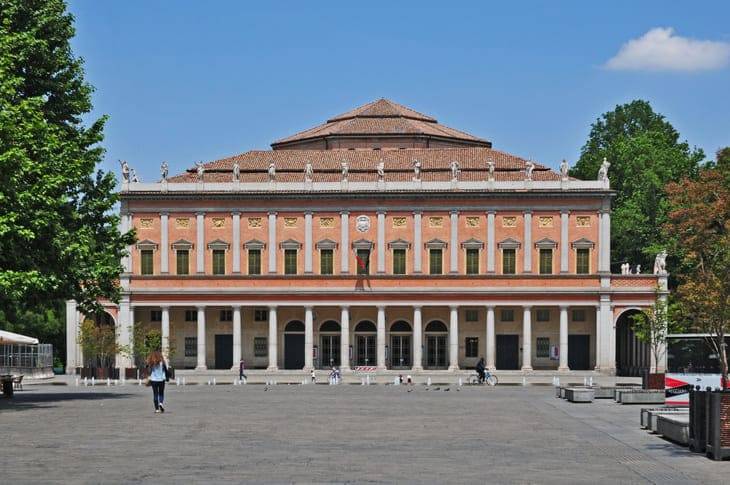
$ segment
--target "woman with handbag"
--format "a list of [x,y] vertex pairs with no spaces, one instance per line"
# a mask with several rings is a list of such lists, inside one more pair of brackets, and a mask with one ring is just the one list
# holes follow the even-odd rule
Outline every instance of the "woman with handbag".
[[165,382],[168,381],[168,368],[160,351],[154,351],[148,356],[147,361],[150,373],[149,376],[149,380],[153,393],[153,400],[155,409],[155,413],[164,413],[164,396]]

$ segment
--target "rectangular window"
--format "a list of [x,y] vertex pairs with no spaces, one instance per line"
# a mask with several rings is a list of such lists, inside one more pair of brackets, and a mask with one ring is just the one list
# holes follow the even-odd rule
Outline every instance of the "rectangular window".
[[539,322],[546,322],[550,320],[550,311],[551,310],[542,308],[543,309],[537,309],[536,312],[536,320]]
[[161,322],[162,318],[162,311],[160,310],[151,310],[150,316],[150,320],[153,322]]
[[268,309],[264,308],[255,308],[254,311],[254,321],[259,322],[263,322],[268,321]]
[[553,274],[553,249],[539,249],[539,274]]
[[504,322],[513,322],[514,320],[514,310],[512,309],[502,309],[501,312],[500,320]]
[[176,273],[179,275],[185,275],[189,274],[189,250],[176,250]]
[[284,271],[286,275],[293,275],[297,274],[297,250],[293,249],[288,249],[284,251]]
[[261,275],[261,249],[248,249],[248,275]]
[[153,250],[141,250],[141,275],[153,275]]
[[586,321],[586,313],[584,309],[573,309],[572,312],[572,320],[575,322],[582,322]]
[[400,275],[406,274],[406,249],[393,249],[393,274]]
[[185,337],[185,357],[197,357],[197,337]]
[[589,260],[590,250],[587,248],[580,248],[576,250],[576,274],[589,274],[590,270],[590,265]]
[[266,337],[254,337],[254,357],[264,357],[268,356],[268,345]]
[[467,309],[465,312],[465,318],[467,322],[477,322],[479,317],[479,313],[478,310],[474,309]]
[[536,358],[549,358],[549,352],[550,342],[549,338],[545,337],[538,337],[536,340]]
[[431,249],[429,253],[429,262],[430,274],[435,275],[442,274],[442,266],[443,260],[442,249]]
[[220,310],[219,321],[224,322],[228,322],[232,321],[232,310],[228,309],[222,309],[224,310]]
[[502,249],[502,270],[503,274],[516,274],[516,249]]
[[225,250],[213,250],[212,255],[213,261],[213,275],[221,275],[225,274]]
[[479,348],[478,341],[479,341],[478,337],[465,337],[465,357],[469,358],[473,358],[478,357],[478,352]]
[[360,275],[369,275],[369,270],[370,250],[366,249],[358,249],[356,252],[357,274]]
[[321,249],[320,252],[320,274],[325,275],[331,275],[334,273],[333,264],[333,249]]
[[197,311],[195,310],[185,310],[185,321],[188,322],[197,322]]
[[471,275],[474,274],[479,274],[479,249],[466,249],[466,273]]

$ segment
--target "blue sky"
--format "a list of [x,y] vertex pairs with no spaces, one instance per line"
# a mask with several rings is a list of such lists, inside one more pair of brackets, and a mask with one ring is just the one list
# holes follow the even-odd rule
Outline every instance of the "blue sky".
[[[72,0],[69,8],[76,17],[75,53],[86,60],[87,80],[95,86],[93,115],[109,114],[104,145],[107,149],[105,168],[118,171],[117,159],[127,159],[146,182],[158,178],[161,160],[168,160],[171,174],[192,166],[195,160],[207,161],[253,149],[265,149],[274,140],[315,125],[336,114],[384,96],[435,117],[442,123],[490,140],[496,148],[555,166],[565,157],[574,164],[594,119],[617,104],[640,98],[646,99],[680,131],[682,138],[712,154],[730,141],[730,67],[722,59],[730,39],[730,2],[445,2],[335,2],[131,1],[104,2]],[[638,39],[657,27],[674,29],[676,37],[713,41],[720,52],[703,51],[709,58],[687,66],[610,68],[604,67],[630,39]],[[672,57],[667,62],[681,64],[690,57],[679,45],[678,50],[658,55]],[[617,64],[632,66],[635,58]]]

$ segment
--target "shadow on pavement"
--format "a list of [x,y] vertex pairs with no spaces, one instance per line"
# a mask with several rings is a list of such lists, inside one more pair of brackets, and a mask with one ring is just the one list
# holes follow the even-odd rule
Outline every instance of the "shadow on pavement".
[[90,401],[116,399],[132,397],[133,394],[102,392],[79,392],[57,393],[49,393],[37,392],[29,393],[25,391],[15,393],[13,399],[0,398],[0,412],[9,411],[21,411],[31,409],[49,408],[56,407],[54,403],[65,401]]

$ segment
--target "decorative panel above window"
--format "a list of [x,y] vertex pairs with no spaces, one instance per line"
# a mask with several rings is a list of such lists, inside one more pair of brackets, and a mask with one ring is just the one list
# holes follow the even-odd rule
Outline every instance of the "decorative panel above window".
[[465,218],[466,224],[466,226],[469,227],[476,228],[480,226],[480,217],[476,216],[469,216]]
[[337,248],[338,244],[334,241],[330,239],[326,238],[319,241],[315,244],[316,249],[323,250],[333,250]]
[[183,250],[192,250],[194,246],[192,242],[183,239],[179,239],[171,244],[171,248],[176,251]]
[[506,216],[502,217],[502,227],[512,228],[513,227],[517,227],[517,217],[515,216]]
[[590,216],[577,216],[576,219],[576,226],[579,227],[590,227],[591,225],[591,220]]
[[140,229],[151,229],[153,226],[153,219],[149,218],[144,218],[140,219],[139,224]]
[[538,227],[543,228],[549,228],[553,227],[553,217],[551,216],[539,216],[538,219]]
[[188,229],[190,226],[190,219],[188,218],[176,218],[175,220],[175,224],[177,229]]
[[518,249],[522,246],[521,245],[520,241],[517,240],[512,238],[507,238],[498,243],[498,247],[501,249]]
[[547,238],[543,238],[535,242],[535,247],[539,249],[554,249],[558,246],[557,242],[551,239]]
[[251,228],[261,228],[262,226],[262,218],[260,217],[249,217],[247,221],[248,221],[248,227]]
[[158,246],[158,244],[150,240],[146,239],[146,240],[141,241],[136,244],[136,248],[140,250],[148,250],[152,251],[157,250]]
[[244,243],[244,247],[249,250],[261,250],[265,248],[266,247],[266,243],[256,239],[252,239]]
[[434,228],[442,228],[443,226],[443,217],[439,216],[432,216],[428,218],[429,227]]
[[364,239],[360,239],[355,241],[352,243],[352,248],[358,250],[362,249],[363,250],[368,250],[372,249],[373,245],[372,241],[369,241]]
[[213,228],[224,228],[225,226],[225,218],[221,217],[213,217],[212,220],[212,224]]
[[229,243],[226,242],[220,239],[217,239],[207,244],[207,248],[211,250],[228,250],[230,246]]
[[399,238],[388,243],[388,248],[393,249],[409,249],[410,247],[410,242],[407,241]]
[[288,239],[280,243],[280,249],[289,250],[298,250],[302,247],[301,243],[295,240],[291,239]]
[[335,219],[332,217],[320,217],[319,222],[320,228],[331,228],[335,227]]
[[479,240],[474,238],[471,238],[461,243],[461,247],[465,249],[481,249],[485,246],[483,242]]
[[407,219],[408,218],[399,216],[397,217],[393,217],[392,222],[392,224],[393,228],[401,228],[406,227],[407,223]]
[[444,241],[439,239],[432,239],[425,243],[425,247],[429,249],[442,249],[447,247],[447,242]]
[[297,227],[297,218],[295,217],[285,217],[284,220],[284,227],[287,228],[293,228]]
[[594,248],[595,244],[594,242],[586,238],[581,238],[571,243],[571,247],[574,249],[590,249]]

